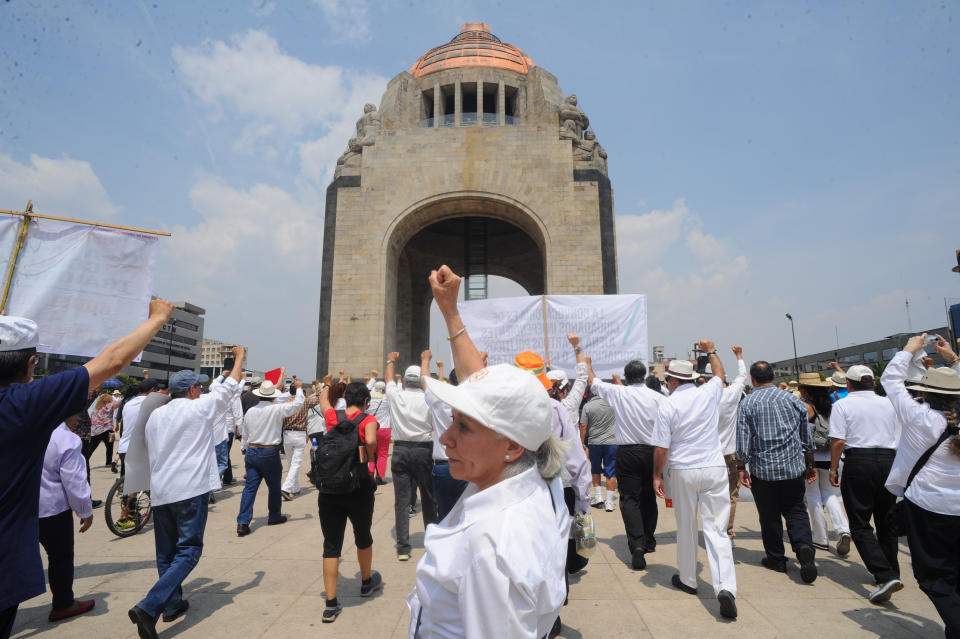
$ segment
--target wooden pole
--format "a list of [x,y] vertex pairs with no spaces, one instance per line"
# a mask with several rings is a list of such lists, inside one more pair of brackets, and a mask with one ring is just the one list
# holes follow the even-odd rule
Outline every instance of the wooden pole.
[[81,224],[126,231],[169,237],[172,233],[161,231],[151,230],[112,224],[83,220],[74,219],[43,214],[33,213],[31,204],[28,211],[19,211],[0,209],[0,214],[6,214],[22,216]]
[[20,226],[16,243],[15,243],[5,281],[2,297],[0,300],[0,313],[4,313],[6,309],[6,305],[14,271],[20,251],[24,243],[26,236],[30,218],[30,212],[32,212],[32,202],[29,199]]

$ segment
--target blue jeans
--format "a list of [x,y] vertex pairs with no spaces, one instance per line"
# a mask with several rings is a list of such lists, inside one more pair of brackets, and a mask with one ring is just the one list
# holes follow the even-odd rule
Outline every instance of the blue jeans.
[[432,481],[437,507],[437,513],[438,521],[442,521],[456,503],[469,482],[453,478],[450,474],[449,465],[445,463],[441,464],[435,463],[432,469]]
[[238,524],[248,525],[252,519],[254,503],[261,481],[265,480],[268,490],[268,522],[278,521],[281,516],[281,494],[282,464],[278,449],[260,448],[247,448],[245,458],[245,463],[247,476],[241,499],[240,510],[237,519]]
[[209,492],[173,503],[153,507],[153,514],[157,567],[160,578],[143,599],[137,605],[156,619],[162,613],[174,613],[182,598],[182,583],[198,562],[202,553],[204,532],[207,519]]
[[230,441],[227,439],[220,443],[215,445],[215,450],[218,469],[218,473],[222,477],[226,470],[230,467],[229,456],[229,447]]

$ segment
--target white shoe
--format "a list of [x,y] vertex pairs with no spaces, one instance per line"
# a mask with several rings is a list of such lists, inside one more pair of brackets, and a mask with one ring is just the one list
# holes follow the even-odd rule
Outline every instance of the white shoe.
[[893,593],[903,589],[903,583],[898,579],[892,579],[887,582],[879,585],[870,594],[868,598],[871,603],[882,603],[890,600],[891,596]]
[[607,512],[611,512],[615,510],[615,502],[613,501],[606,501],[605,504],[605,511]]
[[591,502],[591,506],[597,508],[603,507],[604,503],[605,503],[603,498],[601,497],[594,497],[592,501]]

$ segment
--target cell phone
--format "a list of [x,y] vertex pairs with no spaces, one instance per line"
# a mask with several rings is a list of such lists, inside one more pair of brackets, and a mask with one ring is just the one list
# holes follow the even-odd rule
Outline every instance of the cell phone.
[[368,454],[367,449],[365,445],[358,446],[359,463],[368,463]]
[[924,340],[924,344],[927,345],[934,344],[939,342],[938,336],[934,334],[932,335],[927,335],[927,336]]

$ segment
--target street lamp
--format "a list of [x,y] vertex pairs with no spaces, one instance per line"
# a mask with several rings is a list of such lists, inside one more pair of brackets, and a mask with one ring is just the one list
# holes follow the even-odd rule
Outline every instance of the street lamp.
[[794,321],[790,313],[786,313],[785,316],[790,322],[791,326],[791,330],[793,341],[794,356],[795,366],[795,372],[798,382],[799,380],[799,368],[795,335],[794,325]]

